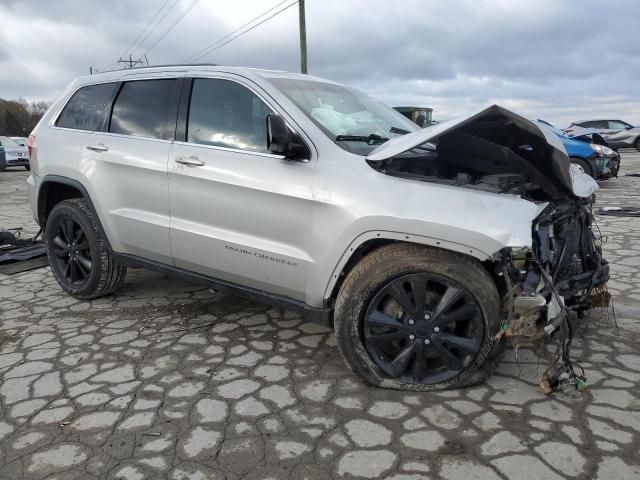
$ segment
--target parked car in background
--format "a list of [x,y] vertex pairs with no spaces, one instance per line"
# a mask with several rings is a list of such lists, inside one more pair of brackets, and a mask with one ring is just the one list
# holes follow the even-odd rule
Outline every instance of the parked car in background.
[[23,166],[28,170],[30,169],[28,148],[20,145],[10,138],[5,136],[0,136],[0,146],[3,150],[4,154],[0,156],[0,171],[4,170],[8,167],[19,166]]
[[634,147],[640,151],[640,127],[636,127],[626,122],[619,120],[583,120],[574,122],[567,128],[563,130],[570,134],[579,131],[580,128],[585,129],[596,129],[605,139],[613,149],[628,147]]
[[27,147],[28,143],[28,139],[24,137],[8,137],[15,141],[18,145],[25,147]]
[[596,179],[604,180],[617,176],[620,166],[620,155],[614,150],[608,147],[602,136],[598,139],[594,138],[594,132],[589,130],[581,131],[579,135],[573,137],[567,133],[557,128],[548,122],[539,119],[538,122],[543,124],[552,130],[561,140],[572,163],[578,166],[586,173]]

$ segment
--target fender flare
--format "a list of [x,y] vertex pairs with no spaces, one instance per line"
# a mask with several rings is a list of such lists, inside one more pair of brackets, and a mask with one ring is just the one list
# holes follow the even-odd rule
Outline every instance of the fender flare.
[[95,218],[97,219],[99,228],[107,243],[107,248],[111,250],[111,245],[101,222],[100,217],[87,190],[81,182],[75,179],[59,175],[49,174],[43,177],[38,188],[37,199],[37,212],[38,222],[41,227],[44,228],[46,223],[45,218],[46,203],[45,200],[41,194],[45,185],[53,183],[63,184],[75,188],[81,193],[82,197],[87,203]]
[[330,298],[343,270],[351,258],[358,249],[367,242],[373,240],[386,240],[417,244],[434,247],[457,252],[473,257],[480,261],[485,261],[491,258],[492,254],[485,252],[473,247],[466,245],[442,239],[412,234],[390,231],[375,230],[362,233],[359,235],[350,243],[341,256],[333,270],[323,293],[323,298],[326,302]]

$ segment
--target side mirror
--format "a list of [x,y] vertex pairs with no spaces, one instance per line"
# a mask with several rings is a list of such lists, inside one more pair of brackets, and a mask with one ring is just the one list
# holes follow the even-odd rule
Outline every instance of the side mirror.
[[274,113],[269,113],[266,118],[267,126],[267,147],[270,153],[281,155],[290,160],[298,160],[302,162],[308,162],[311,154],[304,142],[297,134],[291,132],[283,117]]
[[283,117],[272,113],[267,116],[267,146],[269,151],[274,154],[286,156],[290,148],[290,132]]

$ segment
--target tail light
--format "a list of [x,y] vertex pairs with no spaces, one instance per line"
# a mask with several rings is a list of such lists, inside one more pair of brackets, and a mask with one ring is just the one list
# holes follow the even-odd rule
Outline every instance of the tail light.
[[30,134],[28,138],[27,146],[28,150],[29,157],[31,158],[33,146],[35,141],[35,136],[34,134]]
[[37,175],[38,173],[37,153],[34,157],[33,151],[35,150],[33,149],[35,142],[36,137],[33,133],[29,135],[27,143],[28,154],[29,160],[30,168],[33,173]]

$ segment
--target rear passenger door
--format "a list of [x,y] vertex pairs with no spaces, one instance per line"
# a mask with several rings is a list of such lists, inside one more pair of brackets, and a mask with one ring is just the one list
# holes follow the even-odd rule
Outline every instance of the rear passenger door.
[[92,199],[103,216],[102,220],[112,246],[115,251],[169,264],[173,262],[170,250],[167,163],[170,146],[175,134],[175,123],[182,78],[147,78],[124,81],[120,84],[105,131],[95,132],[81,150],[78,169],[88,180],[87,184],[92,188]]
[[171,244],[176,266],[241,285],[304,300],[307,269],[312,260],[307,248],[310,242],[313,195],[314,161],[306,162],[289,161],[268,152],[266,138],[266,116],[276,108],[252,84],[233,78],[194,78],[192,89],[186,91],[179,117],[177,138],[172,147],[169,162],[169,183],[171,218]]

